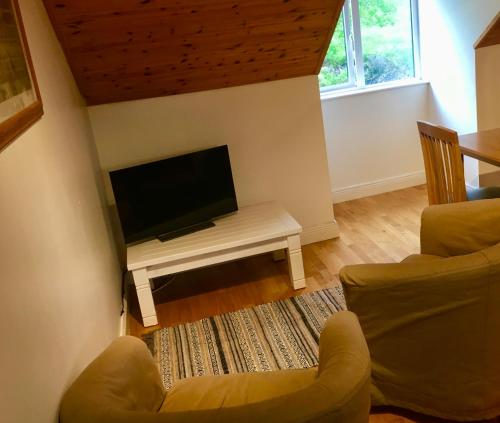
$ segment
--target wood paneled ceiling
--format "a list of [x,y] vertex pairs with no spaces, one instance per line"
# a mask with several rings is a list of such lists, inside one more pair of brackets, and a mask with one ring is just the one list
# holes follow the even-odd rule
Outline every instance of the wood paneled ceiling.
[[200,91],[315,74],[319,72],[343,4],[343,0],[79,0],[43,0],[81,92],[90,105]]
[[493,20],[475,45],[476,49],[490,46],[500,44],[500,11]]

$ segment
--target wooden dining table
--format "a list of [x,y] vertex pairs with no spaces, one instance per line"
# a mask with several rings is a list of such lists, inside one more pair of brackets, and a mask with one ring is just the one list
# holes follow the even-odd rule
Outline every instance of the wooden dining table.
[[480,131],[473,133],[459,136],[459,144],[462,154],[496,166],[500,167],[500,128],[495,129]]

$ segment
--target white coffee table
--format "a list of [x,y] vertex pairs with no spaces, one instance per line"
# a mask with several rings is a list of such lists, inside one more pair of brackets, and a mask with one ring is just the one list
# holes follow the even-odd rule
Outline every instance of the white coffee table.
[[164,242],[154,240],[128,247],[127,252],[127,265],[133,276],[144,326],[146,327],[158,324],[151,288],[150,279],[161,276],[238,259],[268,252],[279,252],[286,248],[288,258],[290,278],[294,289],[305,288],[305,280],[300,238],[301,227],[289,213],[276,203],[264,203],[252,206],[243,207],[235,214],[216,220],[214,227]]

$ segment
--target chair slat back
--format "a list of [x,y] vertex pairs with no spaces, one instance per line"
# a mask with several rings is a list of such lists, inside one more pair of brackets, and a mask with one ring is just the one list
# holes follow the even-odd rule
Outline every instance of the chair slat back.
[[464,173],[463,157],[460,151],[457,132],[443,127],[420,121],[417,124],[420,136],[424,160],[429,201],[429,205],[439,204],[443,204],[467,201]]

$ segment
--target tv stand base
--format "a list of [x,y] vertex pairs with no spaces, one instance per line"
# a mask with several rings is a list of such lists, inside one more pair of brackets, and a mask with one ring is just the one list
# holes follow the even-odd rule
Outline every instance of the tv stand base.
[[133,276],[144,327],[153,326],[158,324],[151,288],[151,279],[162,276],[239,259],[255,255],[272,252],[275,261],[287,257],[291,284],[295,290],[306,287],[300,238],[301,226],[281,207],[274,203],[264,203],[259,205],[244,207],[234,214],[217,220],[217,225],[205,231],[191,234],[179,239],[173,239],[167,242],[155,240],[132,246],[127,248],[127,265]]

